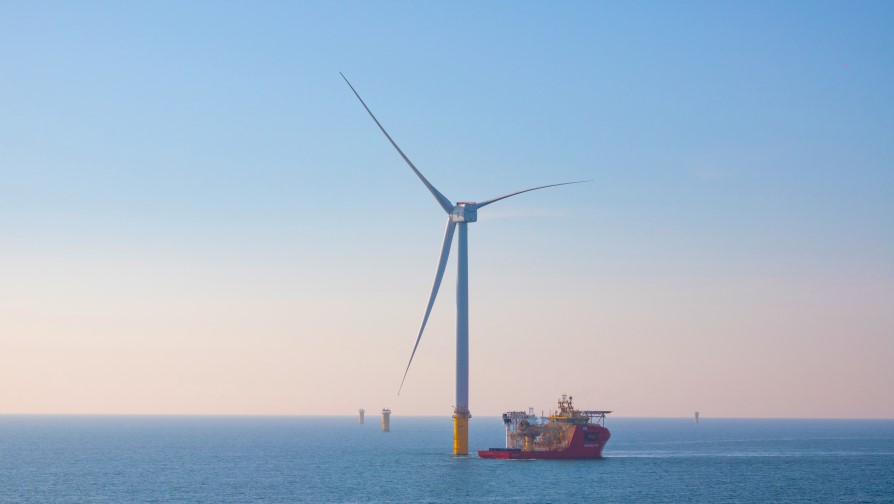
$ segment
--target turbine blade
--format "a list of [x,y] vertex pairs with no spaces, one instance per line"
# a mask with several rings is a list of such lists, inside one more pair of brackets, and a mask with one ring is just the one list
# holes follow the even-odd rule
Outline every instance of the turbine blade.
[[448,219],[448,220],[435,277],[427,306],[411,356],[401,382],[398,394],[399,395],[416,351],[420,341],[438,292],[448,259],[456,224]]
[[592,180],[585,180],[581,181],[576,181],[553,184],[535,187],[511,193],[501,196],[484,201],[485,202],[476,203],[476,207],[480,208],[500,200],[516,195],[523,193],[545,188],[581,183],[592,182]]
[[369,114],[379,128],[405,161],[428,189],[446,212],[450,214],[453,209],[454,205],[427,180],[403,152],[390,136],[377,119],[345,76],[340,71],[340,74]]

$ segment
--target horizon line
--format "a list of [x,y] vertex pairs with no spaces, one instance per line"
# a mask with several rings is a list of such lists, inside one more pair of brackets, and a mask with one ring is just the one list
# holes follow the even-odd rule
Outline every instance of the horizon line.
[[[356,419],[359,415],[339,414],[263,414],[241,413],[0,413],[0,417],[113,417],[181,417],[236,418],[299,418],[303,417],[330,418],[349,418]],[[772,417],[760,416],[752,417],[730,416],[705,416],[700,413],[699,422],[709,420],[859,420],[882,421],[894,421],[894,417],[808,417],[788,416]],[[633,415],[619,416],[606,417],[616,419],[642,419],[693,420],[693,416],[653,416]],[[395,415],[399,418],[452,418],[448,415],[406,414],[408,415]],[[499,414],[494,415],[479,415],[484,418],[500,418]],[[368,412],[367,416],[375,417],[380,416],[376,410],[371,416]],[[395,417],[393,411],[391,417]]]

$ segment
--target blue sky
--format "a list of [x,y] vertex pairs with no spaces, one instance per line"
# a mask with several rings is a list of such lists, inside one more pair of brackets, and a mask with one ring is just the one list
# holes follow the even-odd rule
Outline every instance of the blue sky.
[[[894,139],[892,6],[885,2],[718,2],[444,3],[34,2],[0,6],[0,245],[5,313],[0,322],[11,388],[0,400],[0,412],[146,412],[333,413],[384,402],[409,413],[449,414],[452,395],[452,266],[400,403],[393,396],[426,301],[442,230],[441,211],[371,122],[337,72],[344,72],[402,148],[436,187],[453,200],[480,200],[521,188],[566,180],[593,179],[591,184],[541,191],[489,206],[471,231],[472,410],[499,413],[501,397],[550,402],[563,391],[636,415],[672,415],[696,408],[729,416],[818,416],[826,406],[815,386],[840,364],[841,396],[855,395],[830,416],[894,416],[877,396],[892,380],[894,275]],[[584,393],[571,390],[580,376],[550,368],[559,357],[537,362],[521,350],[546,338],[598,352],[611,382]],[[498,359],[540,367],[568,382],[507,392],[489,364]],[[734,405],[719,390],[744,386],[759,367],[766,367],[762,389],[778,387],[776,395]],[[693,387],[697,367],[719,374],[717,389]],[[655,389],[670,375],[676,393],[656,398]],[[224,384],[234,392],[206,401],[208,387]],[[352,371],[365,376],[366,389],[352,390]],[[156,388],[157,372],[176,377]],[[660,351],[675,365],[657,364]],[[62,381],[78,383],[74,397]]]

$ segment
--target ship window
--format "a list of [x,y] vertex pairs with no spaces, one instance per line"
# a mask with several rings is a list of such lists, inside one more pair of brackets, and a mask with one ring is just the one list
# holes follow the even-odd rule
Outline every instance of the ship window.
[[598,441],[598,434],[595,432],[587,432],[585,435],[585,440],[588,442],[594,442]]

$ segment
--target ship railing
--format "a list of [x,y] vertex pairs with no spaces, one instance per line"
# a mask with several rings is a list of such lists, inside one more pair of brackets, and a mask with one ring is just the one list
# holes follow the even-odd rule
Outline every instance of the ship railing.
[[592,420],[595,419],[595,423],[604,427],[605,415],[612,413],[612,411],[602,410],[586,410],[578,412],[583,416],[585,416]]

